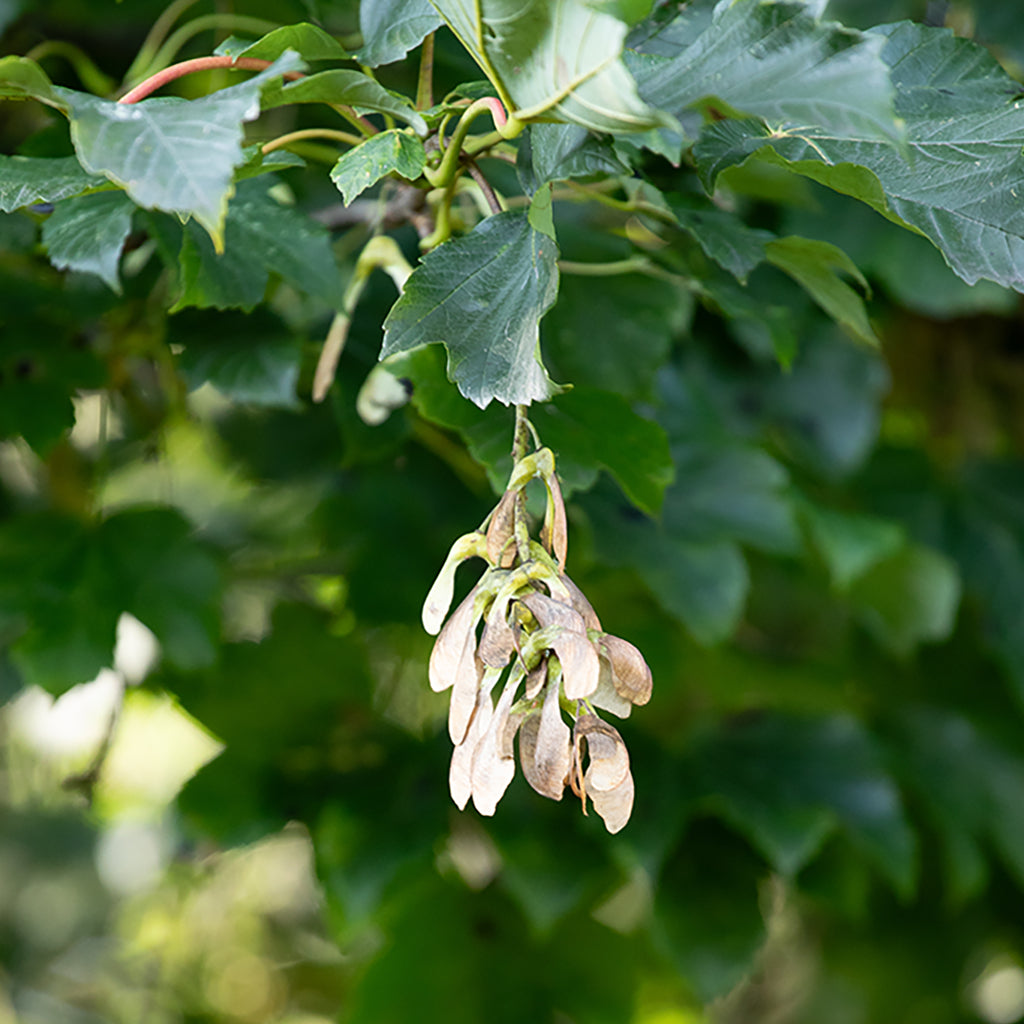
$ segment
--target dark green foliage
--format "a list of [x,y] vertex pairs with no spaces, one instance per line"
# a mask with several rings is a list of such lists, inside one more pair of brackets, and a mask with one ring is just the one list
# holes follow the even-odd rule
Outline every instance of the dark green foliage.
[[[1022,15],[1005,4],[949,4],[950,29],[920,22],[942,5],[820,3],[529,3],[469,0],[203,4],[183,17],[216,15],[170,54],[143,40],[161,5],[24,2],[0,7],[0,348],[0,701],[36,686],[57,696],[112,666],[118,622],[126,611],[153,631],[161,653],[143,688],[170,697],[225,747],[186,783],[165,826],[179,856],[258,841],[297,821],[310,837],[330,941],[302,945],[296,963],[330,962],[331,980],[303,978],[257,1021],[308,1011],[352,1022],[850,1022],[995,1020],[977,997],[985,970],[1024,961],[1024,437],[1020,294],[1024,289]],[[614,837],[572,797],[546,802],[517,773],[493,820],[449,801],[445,698],[429,691],[421,604],[454,539],[477,528],[509,481],[514,411],[520,405],[555,459],[568,514],[568,571],[608,630],[641,648],[654,674],[653,699],[620,723],[637,789],[630,823]],[[89,932],[130,949],[146,928],[107,921],[91,830],[113,827],[101,769],[65,779],[65,790],[96,796],[90,815],[33,806],[18,788],[18,723],[0,708],[0,986],[25,1018],[135,1020],[151,1004],[158,1024],[229,1019],[203,992],[143,1001],[168,982],[158,969],[120,990],[61,988],[57,1003],[32,1003],[65,949]],[[67,870],[82,897],[64,939],[51,948],[29,933],[16,889]],[[220,58],[133,104],[116,98],[174,59]],[[479,562],[456,576],[456,602],[478,576]],[[544,487],[529,484],[528,511],[543,515]],[[126,76],[119,93],[98,95],[107,74]],[[433,78],[420,77],[419,54],[433,53]],[[31,48],[64,37],[80,49]]]

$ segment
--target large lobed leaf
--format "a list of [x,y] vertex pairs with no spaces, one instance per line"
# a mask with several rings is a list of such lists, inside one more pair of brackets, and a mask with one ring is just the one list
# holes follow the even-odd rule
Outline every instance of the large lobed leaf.
[[252,120],[260,113],[260,91],[267,83],[300,65],[295,54],[287,54],[261,73],[242,83],[192,101],[175,98],[148,99],[133,105],[120,104],[68,89],[55,90],[70,112],[72,137],[80,163],[89,173],[102,175],[123,187],[137,205],[195,218],[210,234],[219,250],[223,243],[223,231],[234,168],[244,161],[242,143],[244,122]]
[[1024,166],[1024,109],[1019,85],[1007,76],[985,50],[946,31],[905,23],[874,30],[886,43],[881,55],[890,67],[896,91],[896,113],[906,124],[907,159],[899,150],[876,139],[845,137],[820,125],[774,128],[759,120],[729,120],[706,128],[695,148],[699,171],[709,188],[722,170],[760,151],[764,157],[868,203],[884,215],[923,234],[938,247],[953,270],[971,285],[983,277],[1024,291],[1024,212],[1020,200]]
[[429,254],[408,279],[403,294],[387,316],[381,359],[441,341],[448,349],[448,375],[465,397],[484,409],[494,398],[505,404],[526,404],[551,398],[558,391],[545,370],[539,355],[539,320],[554,301],[558,289],[557,248],[554,239],[532,227],[526,212],[499,213],[482,221],[470,234],[447,242]]
[[756,0],[720,1],[698,0],[685,6],[674,19],[635,40],[642,54],[629,60],[643,97],[650,103],[679,116],[698,101],[716,99],[736,109],[785,125],[819,125],[838,137],[869,138],[888,144],[900,140],[888,70],[880,56],[883,40],[835,24],[818,22],[802,3],[767,3]]
[[636,84],[620,58],[627,30],[624,23],[578,0],[430,0],[459,39],[492,81],[501,95],[525,115],[571,122],[599,132],[640,132],[672,121],[640,100]]

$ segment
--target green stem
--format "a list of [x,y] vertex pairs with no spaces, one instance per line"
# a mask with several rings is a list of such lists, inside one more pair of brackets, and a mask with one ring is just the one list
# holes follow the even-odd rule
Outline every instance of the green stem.
[[353,146],[361,144],[364,138],[346,132],[323,128],[310,128],[289,132],[265,143],[260,149],[264,155],[278,149],[288,147],[293,143],[305,140],[321,138],[335,140]]
[[164,41],[171,30],[174,23],[183,12],[195,4],[198,0],[175,0],[163,12],[151,28],[124,78],[124,84],[128,86],[146,77],[146,71],[152,64]]
[[424,174],[428,181],[436,187],[446,187],[455,175],[470,126],[481,114],[490,113],[499,133],[511,130],[518,134],[523,125],[513,124],[514,119],[507,118],[498,100],[493,97],[485,97],[472,102],[461,115],[451,139],[446,148],[441,163],[436,170],[425,169]]
[[421,46],[420,64],[415,105],[417,109],[422,110],[430,108],[433,104],[433,77],[434,55],[434,33],[430,33],[425,38]]
[[455,175],[445,188],[442,196],[435,209],[435,223],[434,230],[419,242],[421,250],[428,251],[447,241],[451,234],[451,227],[450,214],[453,198],[456,192],[459,176]]
[[158,71],[170,64],[176,55],[189,40],[207,30],[226,29],[252,33],[261,36],[279,27],[278,23],[248,16],[223,13],[217,13],[199,17],[187,23],[170,35],[154,57],[148,69],[151,73]]
[[116,82],[99,69],[87,54],[74,44],[65,41],[49,40],[37,45],[26,54],[27,59],[39,61],[49,56],[58,56],[67,60],[86,89],[98,95],[105,96],[113,92],[116,86]]
[[639,272],[648,272],[652,265],[646,257],[640,256],[634,256],[622,260],[597,263],[588,263],[563,260],[559,260],[557,265],[561,272],[580,276],[611,276]]

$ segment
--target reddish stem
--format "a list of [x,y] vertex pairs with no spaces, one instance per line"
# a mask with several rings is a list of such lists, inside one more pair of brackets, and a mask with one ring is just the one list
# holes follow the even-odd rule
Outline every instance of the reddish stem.
[[[135,87],[117,101],[122,104],[133,104],[143,99],[169,82],[194,72],[220,68],[236,70],[260,71],[270,66],[271,62],[263,59],[242,57],[234,58],[227,55],[216,55],[187,60],[173,65],[155,74]],[[359,115],[350,106],[338,105],[334,108],[342,112],[368,136],[375,134],[377,130],[374,125],[365,118]],[[285,80],[293,81],[305,77],[303,73],[294,71],[283,74]]]
[[486,97],[485,99],[490,109],[494,125],[498,129],[504,127],[507,122],[507,115],[503,105],[499,99],[495,97]]
[[[252,71],[260,71],[270,66],[271,62],[263,59],[239,57],[235,58],[225,55],[203,57],[187,60],[170,66],[155,74],[135,87],[117,101],[122,104],[133,104],[145,98],[167,83],[191,73],[210,69],[223,68]],[[287,80],[294,80],[303,76],[300,72],[290,72],[283,75]]]

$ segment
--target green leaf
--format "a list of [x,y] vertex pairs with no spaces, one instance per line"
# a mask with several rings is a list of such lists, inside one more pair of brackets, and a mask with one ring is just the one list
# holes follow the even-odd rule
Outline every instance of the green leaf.
[[715,209],[709,203],[707,208],[697,208],[679,201],[674,201],[670,204],[673,213],[684,230],[695,238],[705,254],[744,283],[752,270],[766,258],[765,244],[776,238],[774,234],[766,230],[748,227],[736,214]]
[[276,84],[266,89],[263,94],[263,108],[268,109],[292,103],[324,103],[330,105],[349,105],[363,111],[372,111],[390,115],[408,124],[420,135],[425,135],[428,129],[423,117],[404,96],[386,89],[364,73],[349,69],[332,69],[307,76],[292,82]]
[[60,202],[42,226],[42,240],[51,263],[57,268],[96,274],[115,292],[121,293],[118,266],[121,252],[130,231],[134,204],[120,191],[68,198]]
[[691,441],[673,445],[677,482],[666,495],[663,523],[666,531],[677,538],[700,541],[719,540],[738,541],[775,554],[794,554],[800,550],[800,542],[793,509],[787,493],[789,482],[787,472],[777,461],[761,450],[736,444]]
[[517,159],[517,170],[526,191],[532,193],[548,182],[602,175],[620,175],[629,170],[619,157],[609,141],[595,137],[582,127],[574,124],[532,124],[520,138]]
[[771,715],[740,722],[697,743],[695,752],[708,802],[750,838],[780,872],[790,876],[801,870],[817,852],[826,836],[838,825],[871,858],[897,892],[909,897],[916,881],[915,838],[907,822],[897,788],[886,772],[877,746],[858,721],[848,716],[799,718]]
[[0,613],[20,619],[20,635],[11,647],[12,657],[27,680],[56,693],[93,677],[102,667],[112,665],[116,623],[122,611],[130,612],[157,634],[165,659],[187,668],[212,662],[219,613],[220,569],[211,553],[191,536],[191,527],[178,513],[167,509],[131,509],[116,513],[92,528],[54,517],[27,517],[8,521],[0,532],[0,567],[6,580],[17,578],[17,586],[0,586]]
[[299,54],[304,60],[344,60],[350,56],[337,40],[322,29],[310,23],[298,23],[273,30],[255,42],[246,44],[236,40],[233,46],[219,45],[214,52],[219,55],[229,55],[235,58],[242,57],[273,61],[282,56],[287,49]]
[[[271,408],[294,409],[298,407],[297,388],[303,352],[301,340],[290,335],[280,324],[263,323],[260,318],[248,317],[231,330],[228,322],[217,338],[187,338],[184,349],[179,359],[180,369],[190,388],[195,389],[208,382],[233,401],[247,405]],[[181,332],[175,331],[171,338],[179,336]]]
[[413,181],[419,178],[426,163],[426,154],[423,144],[419,138],[405,131],[390,130],[381,132],[345,153],[337,162],[331,172],[331,179],[342,193],[347,206],[362,192],[389,174],[395,173],[402,177]]
[[1019,796],[1024,784],[1024,764],[1017,750],[1007,747],[979,725],[957,713],[925,707],[909,709],[898,730],[893,749],[904,776],[945,843],[947,868],[955,897],[962,900],[974,895],[988,876],[989,866],[978,845],[990,841],[1015,877],[1024,882],[1024,812]]
[[494,398],[506,405],[545,401],[558,392],[539,359],[539,320],[555,300],[558,284],[556,243],[532,227],[525,212],[506,212],[485,219],[468,235],[447,242],[430,253],[408,279],[402,295],[386,318],[382,358],[434,343],[444,343],[448,351],[448,375],[465,397],[484,409]]
[[768,242],[764,247],[767,260],[797,281],[811,296],[819,306],[852,336],[873,345],[880,344],[868,320],[864,302],[856,292],[838,276],[837,270],[850,275],[867,291],[869,286],[858,268],[841,249],[827,242],[792,236]]
[[675,18],[638,43],[645,56],[630,62],[641,93],[648,102],[679,116],[703,99],[713,108],[715,100],[783,126],[818,126],[839,137],[876,140],[882,145],[900,141],[900,132],[893,109],[893,92],[886,65],[880,57],[883,44],[877,37],[816,20],[801,3],[742,0],[733,3],[699,0],[684,6]]
[[182,291],[173,309],[177,311],[188,306],[252,309],[262,300],[270,273],[276,273],[298,290],[315,298],[331,308],[339,308],[341,300],[341,279],[326,230],[298,209],[277,202],[268,191],[268,183],[262,179],[239,184],[237,193],[231,201],[226,222],[224,252],[217,254],[207,235],[190,224],[185,226],[180,257]]
[[722,169],[770,146],[772,160],[865,202],[884,215],[925,235],[938,247],[953,270],[971,285],[983,277],[1018,290],[1024,289],[1024,217],[1020,209],[1018,184],[1024,174],[1024,103],[1018,98],[1019,88],[984,50],[943,30],[925,28],[907,23],[874,30],[886,42],[882,56],[890,66],[896,91],[896,112],[906,124],[908,159],[889,146],[869,140],[847,139],[815,127],[774,131],[755,121],[724,123],[708,127],[694,149],[700,173],[708,185]]
[[904,532],[896,523],[868,515],[845,512],[808,503],[803,509],[803,514],[815,545],[824,560],[833,584],[839,590],[846,590],[867,571],[884,559],[890,557],[905,543]]
[[557,302],[544,319],[542,331],[544,350],[556,371],[569,380],[635,398],[648,397],[656,371],[667,360],[673,341],[684,333],[693,309],[692,296],[673,282],[635,273],[597,279],[565,273],[561,277]]
[[677,537],[602,489],[581,502],[589,515],[598,556],[608,565],[635,569],[665,611],[683,623],[699,643],[709,645],[722,641],[734,632],[742,614],[749,586],[747,566],[737,545],[730,541],[695,541]]
[[266,83],[299,66],[298,57],[287,56],[248,81],[195,100],[159,97],[128,106],[65,89],[57,90],[70,109],[72,138],[80,161],[88,172],[103,175],[123,187],[136,205],[194,217],[208,232],[218,248],[222,247],[224,224],[234,168],[245,160],[242,149],[243,123],[258,117],[260,92]]
[[669,857],[658,881],[652,932],[657,946],[661,948],[702,1002],[709,1002],[725,995],[750,973],[756,954],[765,937],[764,921],[758,906],[757,891],[765,868],[749,848],[729,836],[714,835],[706,839],[691,835]]
[[660,510],[666,489],[675,476],[667,436],[659,425],[637,414],[626,400],[616,393],[586,388],[574,388],[531,412],[531,420],[543,442],[553,450],[560,465],[563,455],[573,462],[605,469],[611,473],[629,499],[640,509],[653,514]]
[[0,57],[0,98],[21,99],[32,98],[62,110],[66,108],[66,104],[42,68],[34,61],[28,58],[16,56]]
[[443,21],[429,0],[375,0],[359,5],[360,30],[363,37],[363,45],[356,55],[361,64],[373,67],[401,60],[412,49],[418,46],[426,36],[442,25]]
[[55,203],[99,186],[106,186],[106,181],[85,172],[75,157],[55,158],[33,158],[21,156],[0,156],[0,212],[10,212],[35,203]]
[[513,0],[431,0],[455,34],[492,81],[504,102],[509,102],[524,119],[539,116],[577,124],[594,131],[610,133],[643,131],[661,124],[672,124],[671,119],[643,102],[621,58],[627,27],[615,18],[598,11],[581,0],[528,0],[526,4]]
[[953,563],[943,555],[928,548],[909,546],[875,565],[849,588],[850,597],[866,627],[882,645],[899,655],[908,656],[919,643],[944,641],[952,631],[960,601],[961,587],[960,577]]

